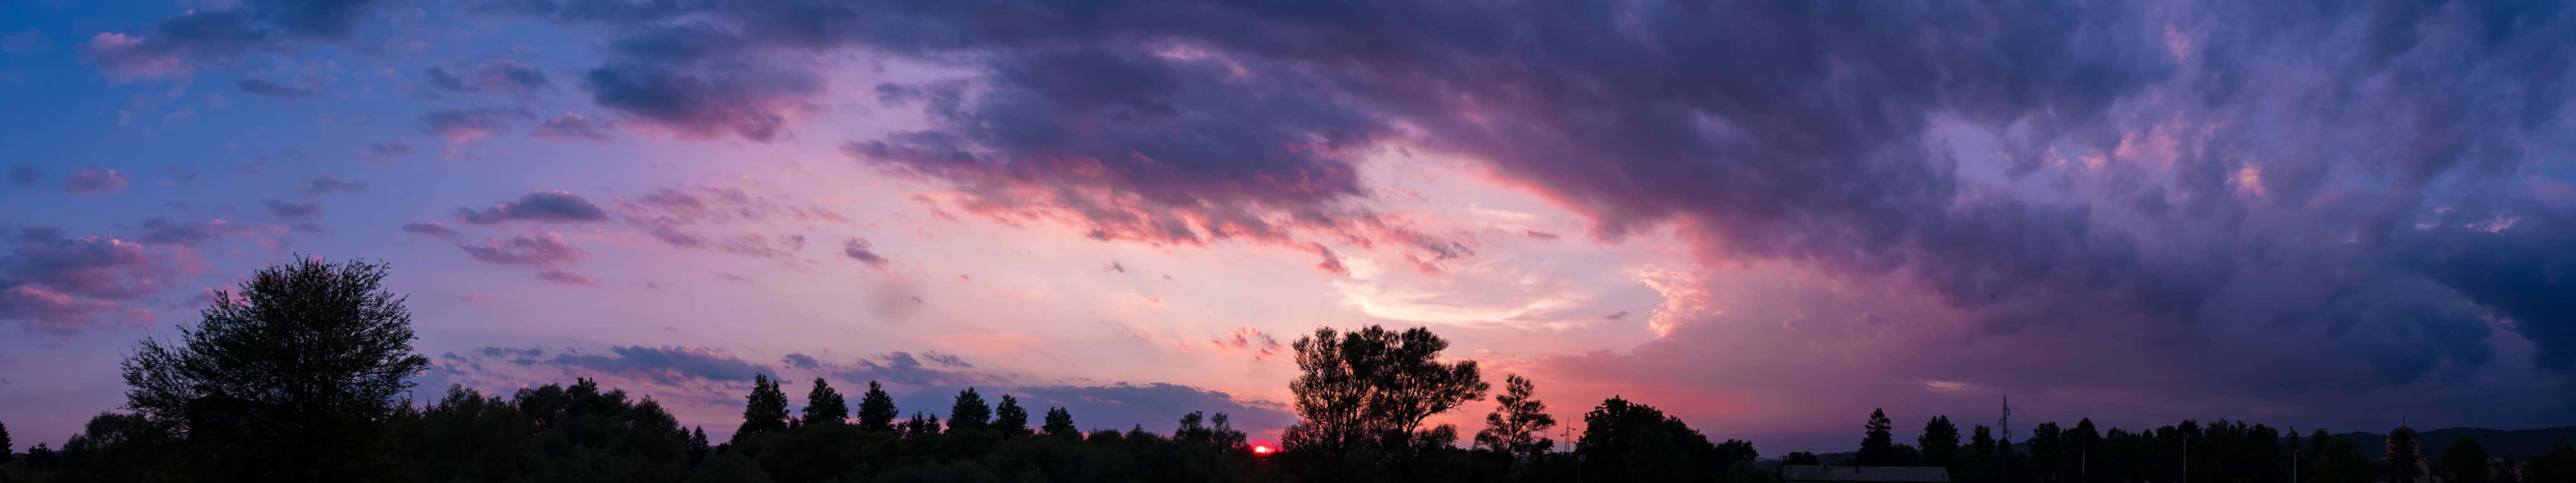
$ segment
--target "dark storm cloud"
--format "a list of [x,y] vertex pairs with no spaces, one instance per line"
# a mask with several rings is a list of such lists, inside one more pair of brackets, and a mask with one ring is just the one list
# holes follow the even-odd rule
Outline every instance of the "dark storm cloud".
[[775,370],[712,349],[671,346],[657,347],[633,346],[612,346],[607,354],[594,354],[573,350],[556,355],[546,363],[621,375],[648,377],[663,384],[677,384],[692,381],[750,381],[757,374],[776,374]]
[[524,94],[551,88],[553,84],[542,71],[507,60],[499,60],[484,64],[460,75],[441,67],[429,67],[425,72],[431,85],[448,91],[464,93],[489,93]]
[[459,208],[456,213],[459,219],[473,225],[489,225],[512,221],[527,221],[549,223],[586,222],[606,219],[607,213],[599,207],[580,197],[563,191],[540,191],[529,193],[514,201],[504,202],[479,210],[468,208]]
[[290,85],[253,76],[246,76],[237,80],[236,87],[246,93],[273,98],[288,99],[311,97],[323,93],[324,86],[317,80],[299,80],[296,84]]
[[[576,261],[582,256],[582,250],[564,243],[559,235],[548,233],[534,236],[516,236],[507,241],[487,239],[481,244],[460,244],[459,248],[466,252],[473,259],[492,264],[549,267]],[[545,277],[551,281],[555,277]]]
[[[2532,161],[2518,146],[2558,133],[2570,56],[2567,11],[2455,4],[2413,12],[2334,7],[2288,16],[2278,4],[2225,4],[2203,17],[2039,2],[1976,6],[1596,2],[1471,8],[1432,3],[1308,4],[1286,8],[1112,2],[1015,6],[999,18],[970,1],[927,6],[850,6],[869,15],[844,31],[746,41],[784,51],[799,42],[861,45],[982,70],[973,83],[879,87],[888,104],[921,106],[933,129],[851,142],[844,149],[869,163],[959,185],[970,209],[1022,221],[1033,207],[1070,213],[1104,239],[1186,240],[1280,232],[1279,225],[1234,215],[1269,208],[1301,214],[1288,222],[1347,227],[1347,204],[1370,196],[1344,148],[1391,139],[1483,159],[1506,178],[1592,217],[1594,234],[1608,239],[1672,223],[1710,260],[1776,260],[1850,277],[1908,279],[1994,332],[2041,324],[2129,325],[2282,324],[2306,327],[2365,316],[2359,305],[2334,303],[2339,292],[2403,295],[2376,313],[2446,314],[2400,329],[2360,331],[2329,344],[2350,348],[2411,339],[2430,351],[2368,361],[2381,384],[2413,383],[2432,365],[2474,367],[2489,360],[2484,324],[2461,314],[2511,303],[2510,288],[2446,282],[2461,298],[2416,291],[2387,277],[2424,277],[2412,270],[2325,279],[2336,286],[2285,301],[2251,300],[2260,271],[2390,267],[2384,243],[2422,214],[2472,201],[2525,215],[2568,208],[2480,194]],[[2124,137],[2181,137],[2170,173],[2115,163],[2100,174],[2046,171],[2088,191],[2056,198],[1992,193],[1987,179],[2015,180],[2083,155],[2115,157]],[[2277,72],[2323,71],[2339,88],[2282,90],[2298,83],[2253,70],[2264,59],[2320,45],[2371,45],[2371,59],[2318,58]],[[2341,170],[2371,181],[2341,197],[2311,205],[2324,177]],[[2542,340],[2564,321],[2516,319],[2517,332]],[[1993,160],[1959,158],[1954,143],[1991,142]],[[2340,138],[2353,115],[2366,115],[2376,136]],[[2154,132],[2156,124],[2221,127],[2200,136]],[[2309,17],[2311,24],[2246,26],[2229,21]],[[2359,230],[2361,252],[2318,242]],[[764,25],[779,18],[747,11],[729,18]],[[1134,198],[1079,195],[1083,189],[1133,194]],[[2299,103],[2275,108],[2261,101],[2285,95]],[[2374,150],[2320,146],[2354,140]],[[1990,142],[1952,132],[1995,132]],[[2476,32],[2421,38],[2411,32]],[[2259,227],[2230,234],[2205,227]]]

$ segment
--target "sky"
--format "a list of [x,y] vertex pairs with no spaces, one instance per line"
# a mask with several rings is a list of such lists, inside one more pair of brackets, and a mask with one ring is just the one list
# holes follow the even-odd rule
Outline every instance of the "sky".
[[[905,411],[939,415],[958,388],[1069,410],[1083,428],[1168,430],[1187,411],[1227,412],[1260,443],[1288,424],[1294,341],[1324,327],[1427,327],[1452,342],[1444,358],[1478,361],[1490,382],[1524,374],[1567,430],[1610,395],[1659,407],[1715,438],[1751,439],[1765,453],[1850,450],[1870,410],[1885,407],[1906,440],[1933,414],[1990,426],[2009,396],[2016,426],[2081,418],[2126,428],[2225,418],[2307,429],[2576,426],[2576,87],[2576,12],[2551,2],[1984,2],[1447,1],[299,0],[0,1],[0,389],[0,416],[21,446],[66,440],[86,417],[122,404],[117,364],[143,338],[173,338],[213,296],[259,268],[302,256],[386,261],[434,367],[415,378],[423,402],[456,385],[493,393],[587,377],[658,401],[719,439],[731,433],[754,374],[776,374],[798,402],[817,377],[849,394],[880,381]],[[1435,419],[1474,432],[1491,399]]]

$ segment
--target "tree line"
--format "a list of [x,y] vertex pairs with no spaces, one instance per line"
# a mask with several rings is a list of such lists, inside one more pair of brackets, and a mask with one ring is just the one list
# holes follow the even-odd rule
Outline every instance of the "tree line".
[[[870,381],[854,406],[827,379],[815,379],[798,405],[769,374],[754,375],[739,425],[727,441],[711,442],[702,427],[683,427],[659,402],[583,379],[516,390],[505,397],[452,385],[434,402],[401,398],[428,360],[412,351],[414,336],[403,298],[384,289],[385,265],[301,258],[257,272],[234,291],[218,291],[197,322],[173,341],[143,340],[120,369],[129,389],[123,410],[95,415],[59,449],[39,444],[15,458],[5,425],[0,425],[0,483],[49,481],[732,482],[1334,482],[1424,481],[1777,483],[1780,474],[1757,467],[1760,456],[1748,440],[1716,440],[1648,404],[1613,396],[1584,412],[1581,435],[1562,442],[1546,436],[1559,426],[1529,379],[1507,374],[1481,429],[1464,441],[1453,424],[1425,425],[1430,418],[1481,403],[1494,390],[1474,360],[1443,360],[1449,342],[1422,328],[1317,329],[1292,343],[1300,375],[1289,383],[1299,421],[1283,431],[1277,452],[1256,452],[1224,412],[1178,414],[1168,433],[1144,428],[1080,430],[1071,411],[1055,406],[1035,415],[1014,396],[962,389],[943,415],[901,412],[879,382]],[[1965,446],[1948,417],[1933,417],[1916,445],[1896,444],[1888,434],[1893,422],[1874,412],[1853,464],[1947,466],[1957,481],[2036,483],[2136,481],[2274,481],[2283,470],[2311,466],[2330,483],[2360,483],[2376,470],[2327,438],[2312,438],[2318,450],[2279,455],[2284,448],[2303,448],[2294,434],[2284,446],[2269,427],[2224,422],[2095,435],[2089,419],[2066,431],[2043,423],[2022,447],[1977,425]],[[2563,449],[2533,463],[2541,477],[2493,483],[2560,483],[2576,456]],[[2450,471],[2452,461],[2485,461],[2472,444],[2454,444],[2435,470]],[[1786,464],[1823,464],[1815,454],[1791,453]]]
[[2358,445],[2319,428],[2304,438],[2296,431],[2221,419],[2205,425],[2193,420],[2133,432],[2118,428],[2101,429],[2087,417],[2068,427],[2052,421],[2033,426],[2026,441],[2015,443],[2007,431],[2011,406],[2007,400],[1995,427],[1974,424],[1963,442],[1959,428],[1947,415],[1928,418],[1914,444],[1896,443],[1891,431],[1894,425],[1882,409],[1873,411],[1865,421],[1858,451],[1833,460],[1806,452],[1789,453],[1781,463],[1788,465],[1922,466],[1947,468],[1953,481],[2029,483],[2218,482],[2255,483],[2434,483],[2576,483],[2576,449],[2563,439],[2548,452],[2525,461],[2491,457],[2474,438],[2458,437],[2439,456],[2423,454],[2416,432],[2403,426],[2390,432],[2384,457],[2369,459]]

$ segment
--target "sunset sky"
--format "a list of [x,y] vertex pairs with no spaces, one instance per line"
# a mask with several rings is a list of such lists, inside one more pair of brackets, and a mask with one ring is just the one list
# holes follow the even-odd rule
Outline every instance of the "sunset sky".
[[[817,376],[850,394],[884,381],[904,411],[940,415],[959,387],[1070,409],[1080,427],[1168,431],[1188,411],[1230,412],[1257,442],[1276,443],[1295,366],[1288,344],[1319,327],[1426,326],[1453,342],[1446,357],[1481,361],[1489,381],[1525,374],[1562,422],[1615,394],[1667,410],[1714,438],[1752,439],[1765,455],[1853,449],[1871,408],[1886,407],[1906,442],[1932,414],[1989,426],[2007,395],[2018,427],[2083,417],[2121,428],[2223,418],[2331,431],[2576,425],[2576,46],[2576,10],[2469,2],[1939,2],[1457,1],[275,0],[5,1],[0,33],[0,415],[21,447],[65,440],[87,416],[123,403],[117,363],[143,337],[173,338],[218,289],[295,255],[386,260],[435,369],[418,377],[420,400],[456,383],[494,393],[585,376],[659,401],[719,439],[733,431],[754,373],[783,375],[796,405]],[[1440,420],[1480,430],[1487,399]]]

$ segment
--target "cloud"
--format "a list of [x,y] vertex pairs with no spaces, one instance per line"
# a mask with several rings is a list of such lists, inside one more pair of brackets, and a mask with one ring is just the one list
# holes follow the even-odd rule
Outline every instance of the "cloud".
[[421,116],[420,121],[425,134],[442,138],[453,144],[461,144],[489,136],[495,133],[507,130],[511,119],[533,117],[530,113],[522,109],[508,108],[471,108],[432,111]]
[[1238,327],[1230,334],[1230,338],[1210,339],[1210,344],[1219,350],[1245,353],[1257,360],[1264,360],[1279,353],[1284,347],[1273,335],[1248,327]]
[[775,370],[767,366],[754,364],[713,349],[672,346],[653,347],[639,346],[611,346],[608,354],[593,354],[571,349],[545,361],[551,364],[618,375],[645,377],[664,384],[676,384],[692,381],[749,381],[757,374],[776,374]]
[[93,167],[84,167],[74,172],[66,178],[63,189],[66,193],[81,196],[91,196],[110,193],[123,190],[128,186],[128,176],[122,170],[104,169]]
[[507,60],[497,60],[481,65],[462,75],[452,73],[441,67],[429,67],[425,72],[432,86],[449,91],[464,93],[495,93],[521,95],[552,88],[551,82],[542,71]]
[[243,92],[261,96],[284,99],[294,99],[312,97],[321,94],[326,87],[320,80],[311,78],[301,79],[294,85],[283,84],[258,77],[246,76],[237,80],[236,87]]
[[849,258],[874,267],[884,267],[890,261],[880,255],[872,251],[869,243],[863,239],[852,238],[845,242],[842,253]]
[[588,71],[581,80],[596,104],[680,135],[698,138],[733,137],[762,142],[777,141],[787,136],[790,121],[811,108],[809,98],[822,94],[826,83],[818,73],[792,68],[783,68],[747,61],[709,56],[671,44],[725,43],[731,35],[674,27],[654,31],[617,43],[618,60]]
[[284,219],[294,219],[305,218],[317,215],[322,211],[319,202],[308,200],[301,202],[291,202],[272,198],[262,200],[263,204],[272,215]]
[[600,283],[593,278],[583,274],[566,270],[556,269],[549,269],[538,272],[537,279],[564,286],[596,286]]
[[429,221],[425,222],[415,222],[402,224],[400,229],[406,232],[440,238],[451,238],[457,236],[458,232],[438,221]]
[[579,196],[558,190],[532,192],[512,201],[499,203],[485,209],[458,208],[457,217],[470,225],[491,225],[511,221],[527,221],[545,223],[567,223],[606,220],[607,212]]
[[413,152],[416,148],[406,140],[396,140],[384,142],[370,142],[366,148],[368,152],[378,156],[391,157],[407,155]]
[[164,19],[134,33],[107,32],[96,34],[83,49],[84,55],[110,75],[134,77],[172,76],[192,72],[197,65],[231,63],[248,53],[265,48],[279,48],[311,40],[332,41],[351,37],[378,2],[374,0],[248,0],[223,8],[188,11],[182,15]]
[[360,193],[364,192],[367,186],[365,182],[344,180],[328,175],[320,175],[311,179],[302,191],[307,194]]
[[601,142],[608,141],[611,137],[605,130],[613,126],[603,122],[594,122],[582,116],[571,113],[563,113],[538,125],[530,134],[536,138],[553,142],[569,142],[580,141]]
[[787,366],[802,369],[816,369],[820,367],[820,363],[816,358],[800,353],[790,353],[782,358],[781,363]]
[[[891,352],[871,358],[861,359],[849,365],[823,363],[821,369],[839,379],[850,381],[876,381],[913,386],[963,386],[981,384],[989,385],[1002,383],[1007,380],[1001,376],[968,370],[974,367],[956,356],[929,352],[918,358],[910,352]],[[937,367],[923,364],[925,359],[935,363]]]
[[23,187],[34,186],[40,183],[44,175],[43,171],[37,168],[21,165],[13,165],[7,171],[7,180],[10,185]]
[[28,330],[66,335],[114,321],[131,323],[149,321],[151,311],[126,304],[159,293],[162,286],[176,277],[191,273],[200,262],[187,252],[157,253],[142,245],[99,234],[75,238],[60,229],[49,227],[20,227],[3,240],[6,252],[0,252],[0,320],[20,320]]
[[700,187],[693,189],[660,188],[636,198],[619,200],[617,204],[625,222],[666,245],[682,248],[717,248],[733,254],[763,257],[784,257],[802,249],[808,241],[803,234],[777,237],[774,245],[770,236],[754,233],[738,233],[719,237],[703,234],[708,229],[723,229],[732,222],[778,219],[812,223],[848,223],[848,219],[826,207],[783,200],[776,193],[761,193],[739,188]]
[[1011,392],[1018,394],[1022,404],[1033,408],[1066,407],[1073,416],[1078,427],[1089,429],[1121,429],[1140,425],[1152,431],[1167,431],[1166,426],[1175,425],[1180,416],[1199,411],[1229,414],[1230,424],[1259,438],[1267,438],[1267,431],[1282,429],[1295,422],[1297,417],[1282,410],[1284,406],[1274,402],[1239,399],[1222,392],[1166,383],[1133,384],[1120,383],[1106,386],[1026,386],[1014,388]]
[[18,33],[10,34],[4,37],[0,37],[0,50],[12,54],[22,55],[36,53],[51,49],[54,44],[50,39],[40,32],[33,29],[29,29]]
[[[459,248],[475,260],[500,265],[551,267],[576,261],[582,257],[582,250],[564,243],[559,234],[549,232],[534,236],[516,236],[505,242],[497,239],[487,239],[480,245],[460,244]],[[556,281],[556,277],[544,277],[551,281]]]

